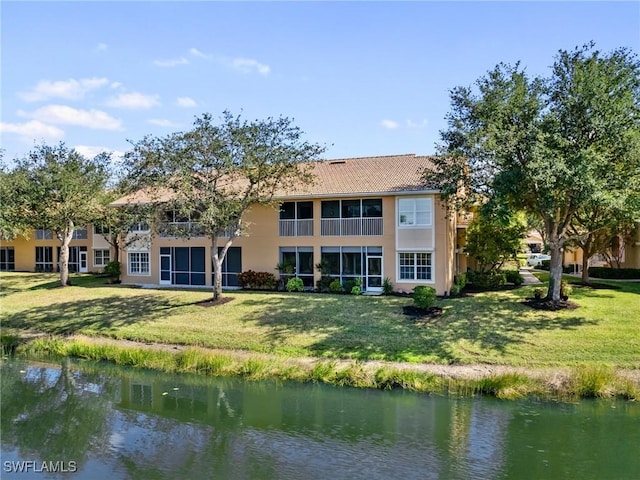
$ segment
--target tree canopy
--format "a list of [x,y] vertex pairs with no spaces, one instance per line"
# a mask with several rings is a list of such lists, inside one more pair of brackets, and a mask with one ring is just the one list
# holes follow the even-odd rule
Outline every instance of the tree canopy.
[[542,221],[551,256],[551,277],[547,298],[559,301],[563,248],[572,237],[571,227],[576,224],[578,212],[590,205],[604,205],[611,212],[636,202],[619,202],[620,197],[637,195],[640,190],[640,64],[635,54],[624,47],[603,55],[592,43],[569,51],[559,50],[548,77],[531,76],[519,65],[500,64],[476,81],[476,87],[456,87],[451,92],[451,110],[447,117],[448,127],[442,132],[435,169],[427,174],[441,185],[444,196],[457,206],[493,198]]
[[[316,160],[324,151],[323,147],[303,140],[301,130],[287,117],[248,121],[225,111],[217,125],[209,113],[196,118],[192,130],[170,134],[163,138],[147,136],[133,145],[133,149],[125,156],[131,183],[146,193],[149,202],[157,205],[159,210],[173,208],[184,218],[190,218],[194,223],[189,222],[187,229],[175,229],[170,233],[181,237],[195,234],[192,229],[195,223],[198,233],[210,237],[215,274],[214,299],[221,296],[221,268],[227,251],[233,241],[243,230],[242,217],[253,204],[271,204],[276,193],[312,180],[310,170],[304,165],[311,160]],[[226,240],[218,254],[218,239],[225,236]]]
[[110,158],[105,152],[92,159],[88,159],[61,143],[55,146],[43,145],[35,147],[25,158],[17,160],[15,168],[9,173],[14,179],[11,195],[20,212],[20,219],[31,228],[43,228],[52,231],[60,241],[60,279],[62,287],[68,284],[69,245],[75,229],[91,223],[96,217],[99,207],[99,198],[103,193],[109,176],[108,169]]

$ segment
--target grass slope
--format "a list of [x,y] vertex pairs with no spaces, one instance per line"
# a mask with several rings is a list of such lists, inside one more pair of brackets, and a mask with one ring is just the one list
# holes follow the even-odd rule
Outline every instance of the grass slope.
[[251,351],[291,357],[312,357],[466,364],[481,363],[536,367],[585,365],[640,369],[640,282],[615,282],[619,289],[592,289],[575,287],[572,298],[581,308],[556,312],[536,311],[520,303],[525,297],[533,295],[533,287],[497,292],[480,293],[470,297],[442,300],[443,317],[424,323],[417,323],[402,314],[402,306],[412,303],[410,299],[397,297],[362,297],[300,293],[229,292],[234,301],[214,307],[202,307],[196,303],[210,297],[209,291],[151,290],[106,285],[103,279],[87,275],[72,276],[75,287],[59,288],[54,274],[1,273],[0,278],[0,324],[4,335],[28,330],[58,335],[82,334],[132,340]]

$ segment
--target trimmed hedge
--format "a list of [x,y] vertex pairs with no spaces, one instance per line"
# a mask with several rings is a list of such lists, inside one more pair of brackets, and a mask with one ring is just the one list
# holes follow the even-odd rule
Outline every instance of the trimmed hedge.
[[524,279],[518,270],[502,270],[502,273],[504,273],[506,278],[506,281],[513,284],[517,286],[521,285],[524,281]]
[[271,290],[275,289],[277,282],[275,276],[269,272],[257,272],[250,270],[237,274],[238,281],[241,287],[252,289]]
[[504,272],[495,271],[489,272],[483,272],[467,271],[467,281],[478,289],[494,289],[505,285],[507,280]]
[[588,274],[590,277],[606,279],[640,279],[640,268],[620,268],[598,267],[590,267],[588,270]]

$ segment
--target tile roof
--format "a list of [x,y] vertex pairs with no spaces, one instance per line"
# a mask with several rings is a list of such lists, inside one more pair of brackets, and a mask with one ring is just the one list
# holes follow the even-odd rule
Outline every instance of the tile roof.
[[[373,194],[426,191],[438,191],[435,187],[422,180],[422,174],[426,167],[432,165],[431,157],[412,154],[325,160],[312,162],[312,170],[314,177],[314,183],[276,192],[275,199],[303,197],[362,195]],[[172,195],[164,189],[157,190],[152,194],[148,191],[140,191],[122,198],[112,203],[113,207],[132,203],[155,201],[165,201],[170,199]]]
[[278,198],[296,196],[311,196],[388,193],[407,191],[433,191],[434,187],[425,182],[422,178],[422,174],[426,167],[432,165],[431,157],[412,154],[326,160],[313,162],[314,184],[276,194]]

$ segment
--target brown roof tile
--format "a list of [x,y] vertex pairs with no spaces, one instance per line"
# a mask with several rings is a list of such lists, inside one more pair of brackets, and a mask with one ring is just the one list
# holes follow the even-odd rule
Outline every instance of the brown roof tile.
[[[275,197],[279,199],[298,197],[334,196],[360,195],[420,191],[437,191],[434,187],[422,179],[422,174],[426,167],[432,165],[431,157],[412,154],[325,160],[312,162],[312,169],[315,179],[312,185],[302,185],[298,188],[277,192]],[[148,192],[140,191],[111,203],[115,206],[131,203],[168,200],[171,196],[168,191],[157,191],[153,196]]]
[[390,193],[405,191],[418,191],[433,190],[433,186],[425,182],[422,178],[422,173],[428,165],[432,165],[431,158],[427,156],[418,156],[414,154],[338,159],[314,162],[313,171],[315,178],[314,185],[302,186],[298,189],[278,193],[277,197],[304,196],[311,196]]

